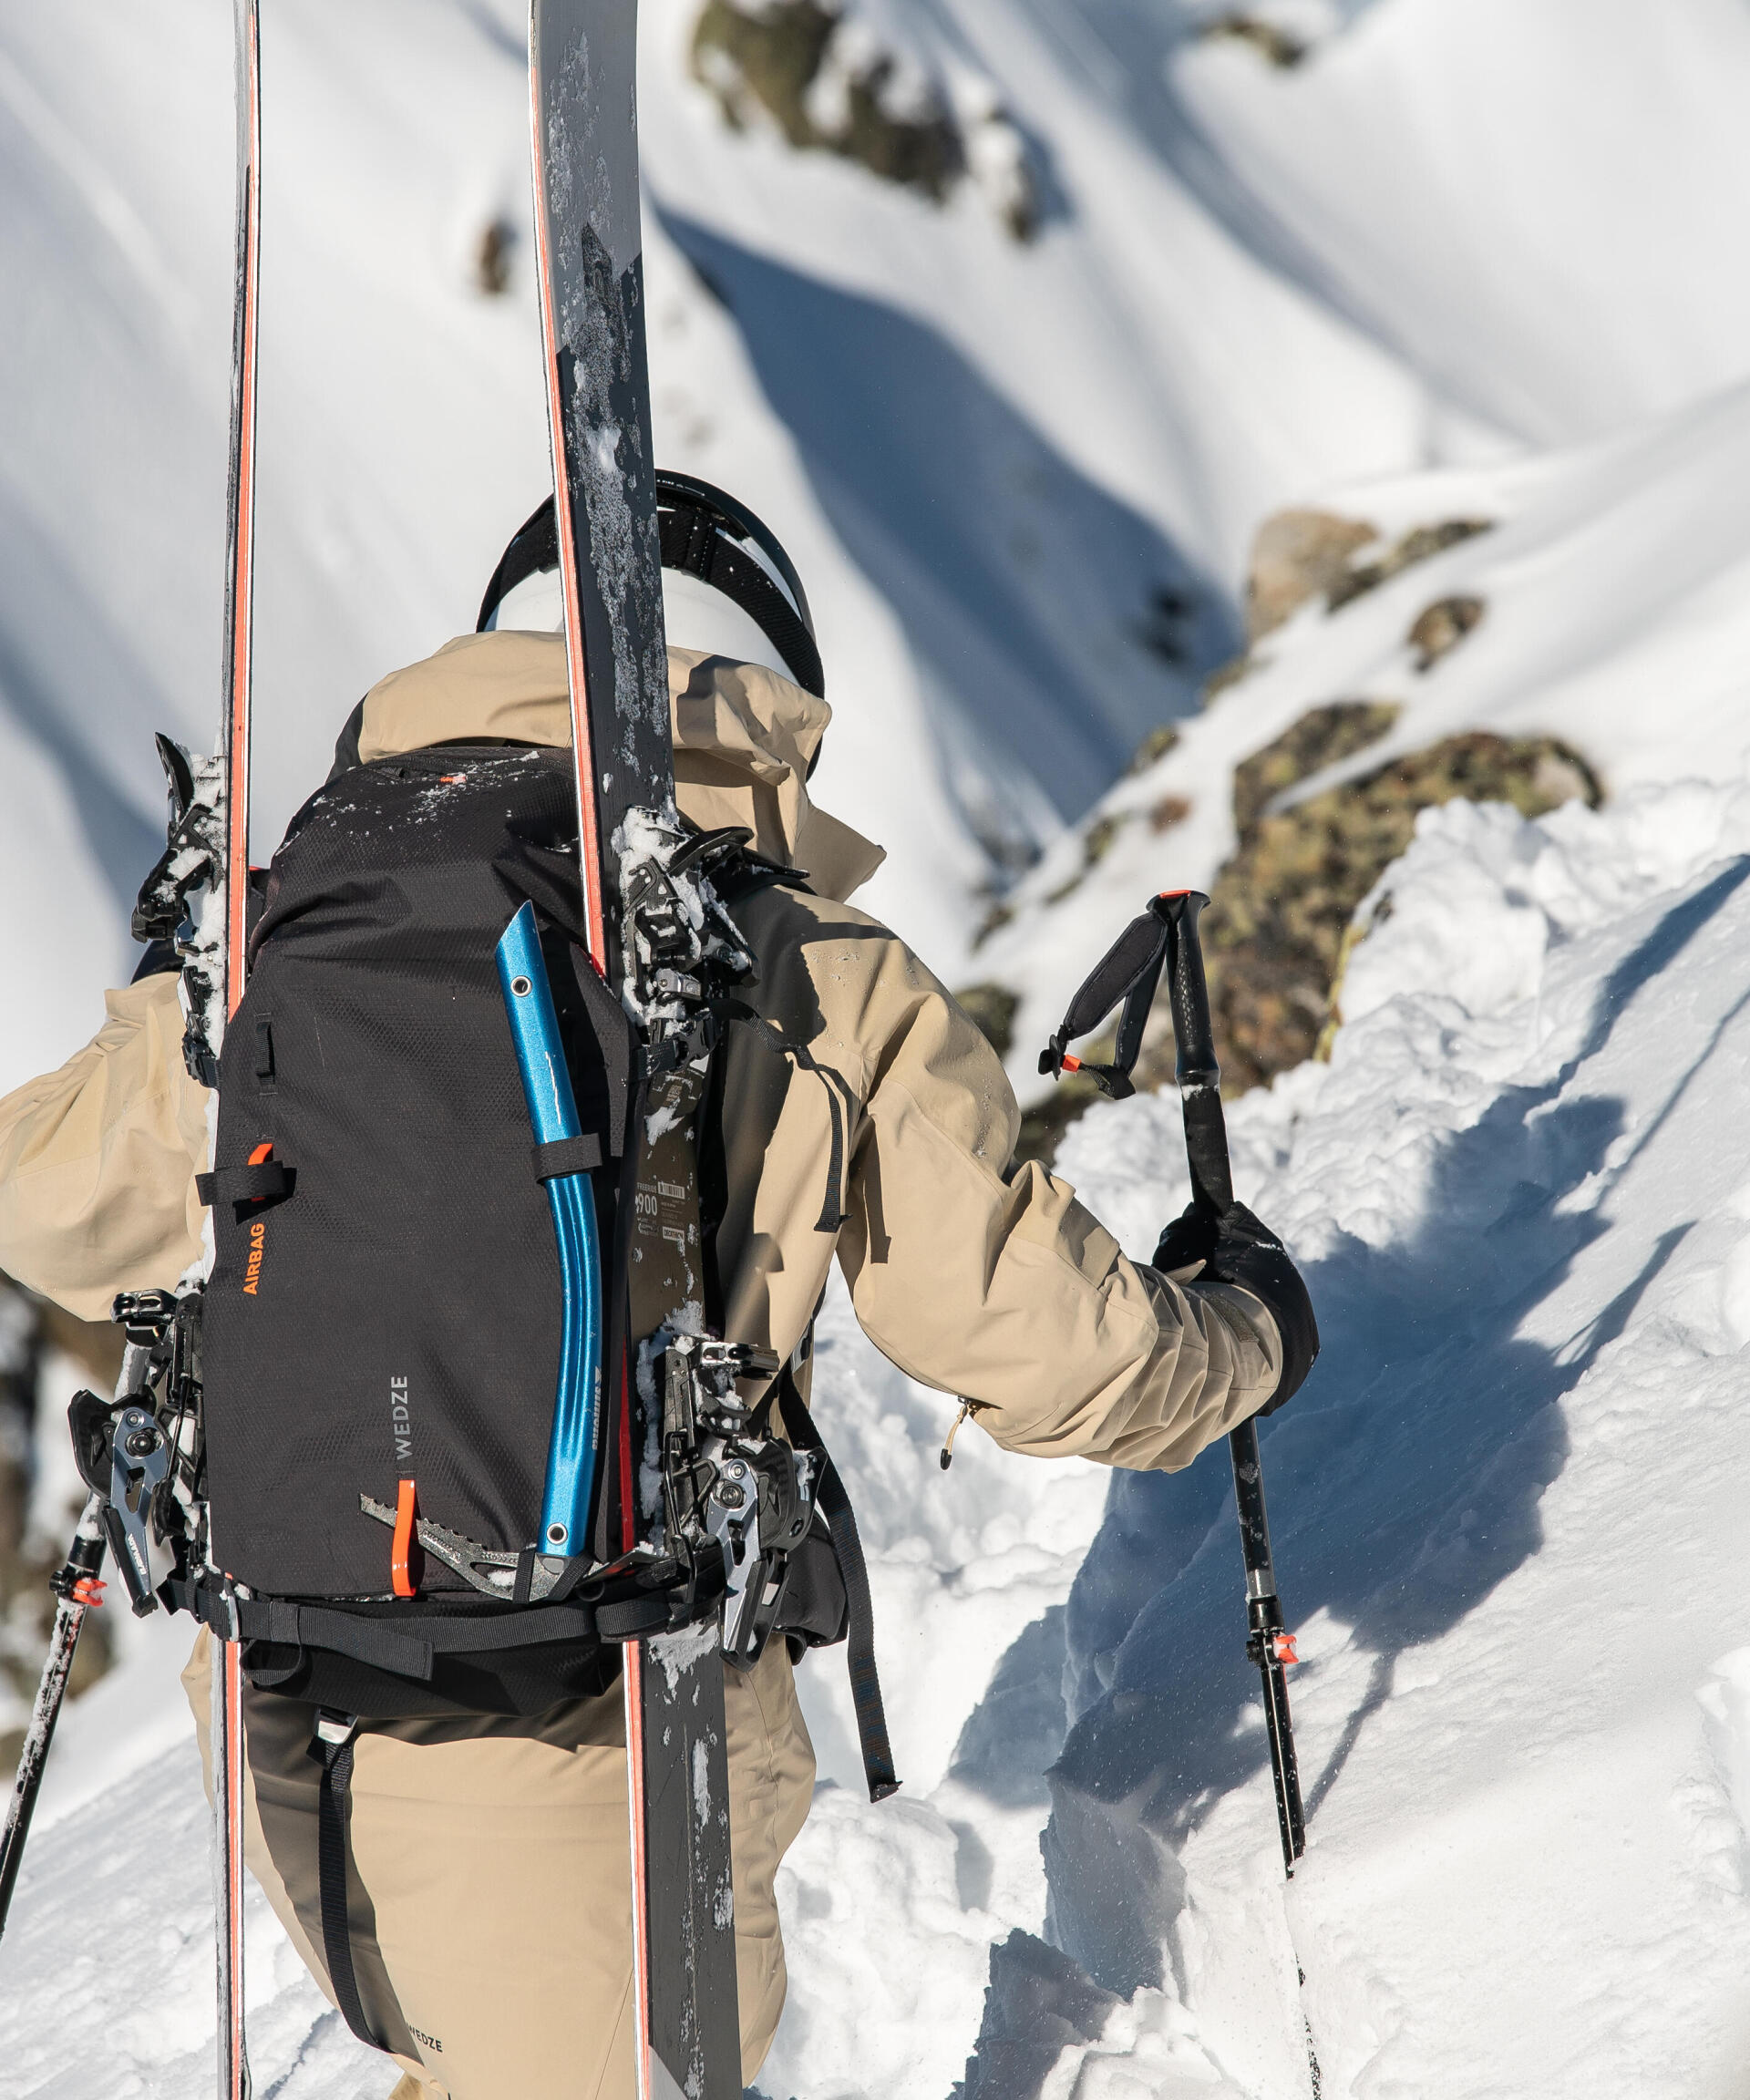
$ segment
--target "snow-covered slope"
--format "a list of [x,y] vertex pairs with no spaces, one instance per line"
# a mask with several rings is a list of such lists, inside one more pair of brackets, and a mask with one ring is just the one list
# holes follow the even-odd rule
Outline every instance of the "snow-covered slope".
[[[873,898],[948,975],[1015,984],[1019,1077],[1093,952],[1154,886],[1209,880],[1230,850],[1232,766],[1324,701],[1389,698],[1405,712],[1362,765],[1471,726],[1563,735],[1598,766],[1612,803],[1537,822],[1458,806],[1428,818],[1348,971],[1335,1052],[1234,1108],[1238,1184],[1306,1259],[1326,1330],[1322,1365],[1265,1439],[1281,1576],[1308,1662],[1295,1684],[1312,1848],[1282,1890],[1220,1452],[1172,1480],[1025,1464],[962,1432],[951,1474],[935,1458],[952,1408],[883,1364],[835,1299],[822,1326],[821,1410],[868,1535],[903,1796],[865,1807],[837,1657],[805,1673],[825,1785],[782,1882],[792,2001],[763,2085],[773,2100],[943,2100],[975,2043],[993,1945],[1043,1931],[1078,1965],[1083,2039],[1060,2055],[1021,1941],[1004,1951],[973,2100],[1304,2095],[1304,2013],[1330,2095],[1724,2095],[1741,2079],[1750,1920],[1750,1630],[1738,1498],[1750,1275],[1744,705],[1750,286],[1734,236],[1750,196],[1750,25],[1737,1],[1265,0],[1257,15],[1310,47],[1287,69],[1179,0],[866,0],[861,29],[1026,139],[1046,209],[1024,246],[970,180],[941,205],[722,117],[685,60],[697,0],[645,0],[651,343],[662,456],[736,489],[780,530],[808,579],[839,717],[816,787],[894,851]],[[0,1088],[64,1055],[92,1028],[160,818],[150,728],[205,743],[215,709],[229,290],[228,9],[102,3],[0,21]],[[528,260],[520,15],[512,0],[310,0],[268,12],[261,629],[262,849],[323,768],[333,730],[366,682],[470,624],[482,578],[547,474]],[[201,2085],[212,2022],[201,1808],[169,1628],[69,1714],[0,1966],[0,2094],[180,2095]],[[1262,641],[1251,675],[1195,714],[1196,677],[1236,639],[1246,547],[1265,513],[1314,499],[1382,535],[1462,516],[1495,524],[1330,614],[1314,602]],[[259,1905],[250,1914],[258,2090],[379,2100],[393,2081],[344,2033]],[[1139,1254],[1183,1195],[1174,1108],[1153,1099],[1091,1112],[1064,1146],[1063,1168]],[[1088,857],[1078,818],[1162,717],[1183,718],[1179,746],[1095,806],[1106,854],[1052,905]],[[1004,929],[967,957],[992,859],[1046,843]],[[1427,603],[1478,597],[1482,623],[1424,674],[1405,638]],[[509,229],[508,292],[477,289],[479,239]]]
[[[790,1954],[791,2002],[760,2086],[775,2100],[944,2100],[975,2042],[991,1945],[1043,1929],[1122,2004],[1081,1983],[1089,2038],[1063,2048],[1013,1946],[997,1957],[1006,2008],[980,2054],[1007,2100],[1305,2099],[1304,2015],[1331,2100],[1396,2092],[1574,2100],[1606,2088],[1663,2100],[1735,2091],[1750,1992],[1750,1555],[1739,1507],[1750,1451],[1744,1393],[1750,1308],[1750,781],[1724,785],[1640,788],[1601,815],[1573,807],[1538,823],[1461,804],[1430,815],[1388,882],[1395,905],[1356,952],[1336,1052],[1235,1107],[1236,1179],[1305,1261],[1325,1330],[1322,1363],[1263,1438],[1280,1578],[1305,1660],[1292,1692],[1311,1821],[1308,1857],[1283,1889],[1222,1450],[1179,1476],[1117,1476],[1004,1458],[969,1429],[945,1477],[935,1461],[950,1404],[911,1386],[830,1307],[819,1367],[822,1424],[854,1481],[870,1553],[903,1795],[872,1809],[861,1799],[838,1657],[812,1658],[803,1677],[826,1785],[778,1885]],[[178,1721],[164,1658],[144,1710],[140,1662],[75,1710],[5,1945],[0,2061],[16,2095],[181,2094],[198,2085],[211,2019],[197,1774],[188,1741],[140,1761]],[[263,1911],[250,1916],[262,2089],[378,2100],[389,2083],[321,2003]],[[1090,1113],[1070,1136],[1065,1167],[1138,1251],[1185,1190],[1175,1106],[1147,1097]],[[88,1943],[100,1916],[124,1982]],[[126,2012],[94,2021],[89,2002],[120,1990]]]
[[[1031,156],[1044,215],[1030,244],[1012,240],[977,180],[938,205],[825,153],[795,154],[765,126],[733,134],[685,60],[697,0],[653,0],[643,13],[657,434],[666,459],[732,483],[790,540],[817,601],[839,717],[822,793],[895,850],[875,901],[955,974],[985,880],[1084,809],[1152,724],[1191,708],[1197,677],[1229,648],[1247,542],[1262,515],[1315,489],[1564,441],[1683,405],[1746,370],[1745,287],[1725,239],[1750,187],[1741,125],[1750,29],[1731,0],[1585,0],[1540,9],[1307,0],[1284,16],[1312,55],[1283,71],[1247,44],[1197,36],[1212,9],[1113,0],[863,0],[859,32],[933,79],[970,125],[999,118]],[[216,708],[230,240],[228,8],[102,4],[73,15],[15,10],[0,26],[0,269],[13,293],[0,309],[0,825],[10,880],[0,913],[5,978],[32,985],[0,1032],[0,1086],[72,1046],[128,952],[118,924],[160,818],[149,728],[205,742]],[[365,684],[469,624],[485,573],[546,476],[528,252],[520,17],[513,0],[316,0],[266,21],[258,852],[319,774],[334,728]],[[509,243],[506,294],[478,290],[479,243],[496,226]]]
[[[1415,529],[1460,519],[1491,525],[1330,612],[1318,596],[1257,643],[1248,674],[1220,692],[1163,758],[1119,782],[1011,893],[1012,919],[977,950],[968,972],[1023,992],[1010,1069],[1023,1097],[1042,1086],[1033,1061],[1095,957],[1152,890],[1209,884],[1235,847],[1232,770],[1312,708],[1335,700],[1388,701],[1402,710],[1389,733],[1351,758],[1310,776],[1282,799],[1292,804],[1464,729],[1560,736],[1589,760],[1609,798],[1652,780],[1736,778],[1750,744],[1750,529],[1741,494],[1750,465],[1750,391],[1741,386],[1590,445],[1487,468],[1439,469],[1343,488],[1322,498],[1327,510],[1374,529],[1381,549]],[[1425,607],[1457,596],[1481,603],[1479,624],[1426,671],[1408,634]],[[1097,826],[1105,849],[1090,868],[1085,843]]]

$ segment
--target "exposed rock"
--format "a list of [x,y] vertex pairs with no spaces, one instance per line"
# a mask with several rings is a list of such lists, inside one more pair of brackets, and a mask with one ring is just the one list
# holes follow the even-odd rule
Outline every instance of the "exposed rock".
[[1176,794],[1168,794],[1154,804],[1148,812],[1150,829],[1157,834],[1166,831],[1189,818],[1193,806],[1188,798]]
[[[1087,1109],[1103,1097],[1096,1083],[1079,1073],[1066,1073],[1055,1082],[1050,1092],[1024,1109],[1014,1151],[1016,1161],[1035,1159],[1049,1167],[1065,1133]],[[1115,1047],[1115,1037],[1109,1035],[1082,1052],[1089,1062],[1108,1062]]]
[[1307,55],[1309,46],[1285,29],[1254,15],[1237,12],[1223,15],[1203,25],[1199,32],[1202,40],[1231,40],[1246,43],[1257,50],[1274,67],[1288,70],[1299,65]]
[[[1492,520],[1458,517],[1413,528],[1370,561],[1356,561],[1361,551],[1378,542],[1377,529],[1363,521],[1316,510],[1289,510],[1267,518],[1254,538],[1246,592],[1248,637],[1251,643],[1285,622],[1302,604],[1321,594],[1333,613],[1413,566],[1490,529]],[[1241,658],[1205,685],[1206,700],[1250,668],[1250,658]]]
[[1035,236],[1047,212],[1041,151],[993,98],[983,108],[961,120],[962,147],[968,174],[1011,236],[1024,244]]
[[1246,625],[1251,644],[1283,623],[1303,602],[1341,588],[1350,574],[1351,556],[1379,539],[1377,529],[1365,522],[1315,510],[1288,510],[1266,519],[1254,538],[1246,590]]
[[1020,1004],[1019,994],[1002,983],[986,980],[957,990],[952,996],[990,1043],[999,1057],[1005,1057],[1013,1045],[1014,1019]]
[[1223,692],[1236,685],[1259,666],[1259,660],[1249,652],[1234,657],[1219,665],[1205,678],[1200,692],[1201,704],[1207,707]]
[[1415,618],[1405,638],[1417,652],[1416,671],[1425,673],[1479,623],[1487,608],[1480,596],[1456,595],[1433,602]]
[[505,221],[495,220],[483,228],[477,243],[475,258],[475,288],[484,296],[501,296],[509,288],[510,258],[516,244],[516,232]]
[[1176,747],[1180,739],[1180,731],[1175,724],[1163,724],[1149,731],[1138,746],[1127,769],[1128,775],[1134,776],[1144,772]]
[[1339,701],[1311,710],[1271,743],[1240,764],[1233,777],[1233,809],[1236,829],[1242,840],[1250,834],[1270,801],[1297,783],[1377,742],[1394,726],[1402,710],[1398,704],[1386,701]]
[[[1458,735],[1271,815],[1254,799],[1239,850],[1216,877],[1203,929],[1224,1090],[1239,1093],[1314,1055],[1326,1024],[1345,933],[1358,903],[1385,868],[1408,844],[1418,811],[1458,798],[1509,803],[1527,817],[1540,815],[1577,795],[1594,807],[1601,798],[1597,778],[1582,757],[1555,738]],[[1171,1029],[1161,1013],[1152,1026],[1137,1075],[1138,1083],[1159,1087],[1172,1078]],[[1293,761],[1285,752],[1305,725],[1301,724],[1251,764],[1271,775]],[[1333,725],[1306,740],[1312,748],[1328,753]]]
[[1083,860],[1081,867],[1064,882],[1046,895],[1045,903],[1053,904],[1062,901],[1074,892],[1087,873],[1103,860],[1124,826],[1130,821],[1131,812],[1117,812],[1096,817],[1088,825],[1082,838]]
[[1007,901],[1000,899],[991,904],[972,937],[971,947],[974,952],[990,938],[1014,920],[1014,907]]
[[961,179],[970,177],[1015,239],[1030,240],[1044,216],[1044,194],[1033,147],[992,95],[958,116],[941,83],[880,44],[841,0],[706,0],[693,31],[691,63],[695,76],[714,93],[729,125],[744,129],[763,111],[794,149],[825,150],[857,162],[878,176],[942,202]]
[[1492,528],[1493,520],[1475,519],[1451,519],[1433,525],[1415,527],[1375,561],[1349,566],[1327,592],[1327,609],[1333,612],[1410,567]]
[[706,0],[694,30],[691,57],[694,75],[715,95],[726,120],[735,129],[745,129],[751,119],[750,98],[773,119],[792,147],[801,149],[822,144],[806,106],[808,91],[820,71],[826,49],[839,24],[838,13],[808,0],[781,0],[757,15],[726,0]]

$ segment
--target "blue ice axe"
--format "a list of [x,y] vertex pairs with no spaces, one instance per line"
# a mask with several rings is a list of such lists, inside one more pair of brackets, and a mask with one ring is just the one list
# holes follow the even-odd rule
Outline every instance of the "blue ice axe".
[[536,1148],[536,1169],[546,1189],[554,1225],[563,1284],[563,1312],[559,1370],[546,1472],[539,1547],[544,1553],[569,1557],[582,1550],[593,1484],[602,1370],[602,1263],[594,1202],[587,1167],[564,1163],[577,1158],[582,1135],[531,903],[522,904],[496,947],[497,964]]

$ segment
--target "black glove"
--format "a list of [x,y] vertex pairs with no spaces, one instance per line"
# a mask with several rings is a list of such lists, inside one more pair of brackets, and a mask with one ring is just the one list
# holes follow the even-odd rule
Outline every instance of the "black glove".
[[1320,1341],[1312,1302],[1302,1278],[1280,1241],[1248,1208],[1236,1202],[1225,1214],[1195,1200],[1162,1233],[1151,1263],[1158,1271],[1176,1271],[1203,1264],[1200,1279],[1240,1286],[1261,1299],[1275,1323],[1282,1342],[1283,1369],[1273,1395],[1258,1413],[1271,1415],[1298,1391],[1319,1352]]

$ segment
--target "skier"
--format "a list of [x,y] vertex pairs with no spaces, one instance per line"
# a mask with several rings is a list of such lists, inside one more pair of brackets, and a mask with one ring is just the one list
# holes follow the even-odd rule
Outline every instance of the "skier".
[[[806,785],[830,717],[800,584],[771,537],[719,492],[666,479],[664,594],[678,805],[697,827],[746,826],[756,853],[803,874],[738,901],[735,919],[758,961],[749,1020],[731,1029],[707,1150],[721,1148],[715,1251],[725,1334],[780,1358],[806,1397],[808,1334],[836,1252],[865,1332],[909,1375],[963,1400],[982,1429],[1010,1452],[1169,1470],[1299,1386],[1318,1347],[1311,1305],[1292,1263],[1249,1212],[1187,1213],[1162,1241],[1174,1272],[1131,1263],[1064,1181],[1012,1156],[1020,1116],[1002,1065],[983,1036],[905,943],[846,900],[880,865],[882,851],[814,805]],[[530,1719],[486,1714],[365,1723],[351,1782],[352,1877],[344,1946],[372,2034],[406,2072],[394,2100],[632,2100],[631,1926],[623,1705],[615,1685]],[[107,1021],[87,1049],[0,1102],[0,1267],[83,1318],[103,1318],[116,1292],[173,1286],[201,1254],[210,1096],[185,1073],[173,957],[149,951],[131,985],[106,993]],[[451,742],[570,745],[568,686],[550,504],[516,536],[493,578],[477,630],[373,686],[342,732],[335,771]],[[774,1640],[752,1671],[726,1670],[742,2071],[754,2078],[775,2034],[786,1988],[774,1876],[807,1815],[814,1768],[785,1642]],[[314,1709],[266,1690],[247,1693],[248,1861],[299,1953],[332,1998],[333,1931],[320,1899]],[[211,1650],[203,1630],[184,1676],[204,1752]]]

